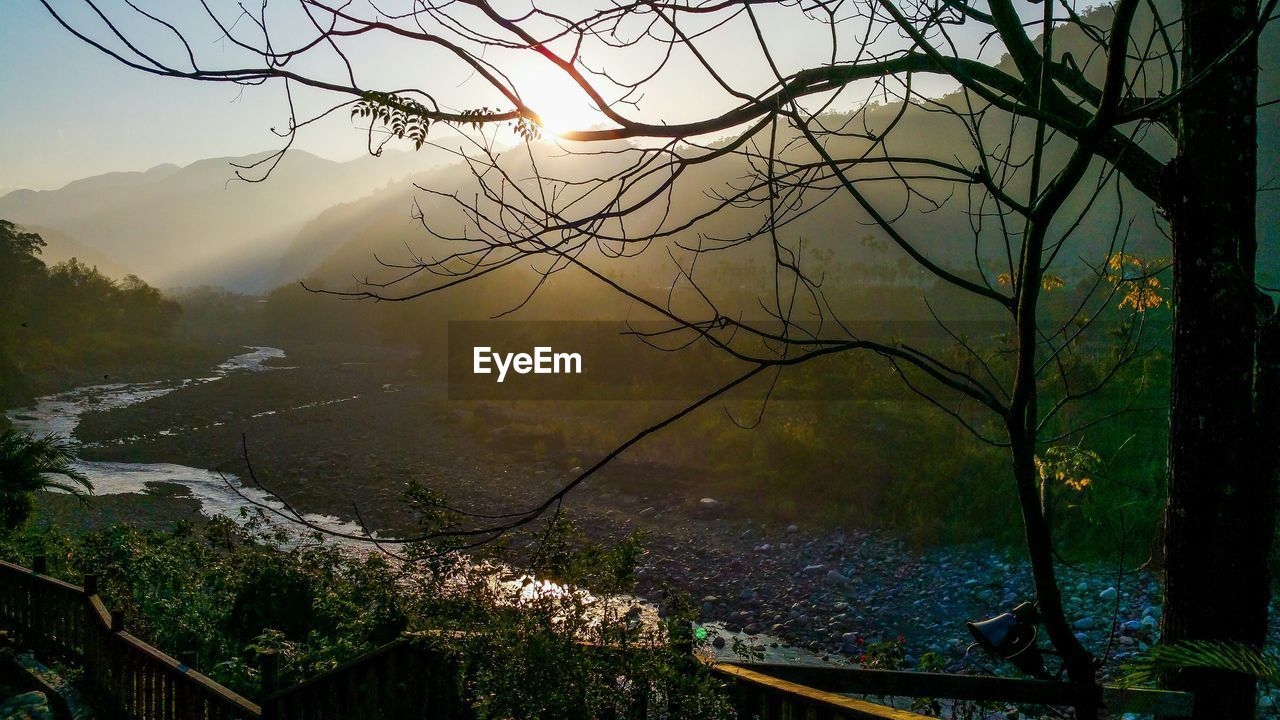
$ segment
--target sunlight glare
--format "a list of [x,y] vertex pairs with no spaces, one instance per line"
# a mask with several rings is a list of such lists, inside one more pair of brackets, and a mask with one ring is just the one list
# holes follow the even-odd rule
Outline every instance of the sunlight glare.
[[542,76],[533,78],[518,86],[526,104],[540,116],[542,130],[545,135],[561,136],[570,131],[588,129],[606,122],[605,116],[593,107],[588,97],[580,89],[565,79]]

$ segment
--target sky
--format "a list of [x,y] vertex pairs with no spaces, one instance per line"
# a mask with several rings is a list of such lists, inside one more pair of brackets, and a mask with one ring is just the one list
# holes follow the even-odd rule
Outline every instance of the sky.
[[[271,87],[247,88],[158,77],[127,68],[73,37],[55,22],[37,0],[0,0],[0,194],[16,188],[48,189],[61,186],[74,179],[112,171],[143,170],[165,163],[185,164],[203,158],[249,154],[280,145],[270,128],[281,124],[286,116],[279,90]],[[331,159],[348,159],[362,152],[355,132],[347,142],[331,142],[315,135],[303,147]]]
[[[144,170],[162,163],[186,164],[202,158],[242,155],[280,147],[281,141],[270,128],[283,127],[289,114],[280,83],[251,87],[159,77],[125,67],[79,40],[57,24],[38,0],[0,0],[0,194],[18,188],[51,189],[78,178],[113,171]],[[415,48],[381,41],[360,45],[361,81],[373,77],[393,88],[397,82],[440,88],[461,107],[477,107],[498,101],[474,75],[428,54],[414,55]],[[592,115],[585,102],[545,64],[521,59],[505,66],[533,94],[532,100],[556,125],[584,125]],[[826,60],[825,34],[813,40],[814,24],[802,28],[791,10],[764,20],[782,66],[819,65]],[[709,88],[677,73],[670,74],[643,99],[645,112],[665,122],[700,114]],[[352,159],[365,151],[365,134],[342,112],[302,134],[294,146],[334,160]],[[704,48],[730,78],[743,81],[743,87],[758,87],[764,64],[750,42],[749,26],[736,33],[721,33],[708,39]],[[209,26],[195,0],[141,2],[184,28]],[[246,59],[215,34],[192,34],[192,44],[205,67]],[[180,50],[159,26],[143,24],[131,29],[152,48]],[[80,27],[95,28],[94,19],[74,0],[50,0]],[[585,4],[589,0],[555,0],[556,9]],[[120,0],[101,0],[107,9],[122,7]],[[308,68],[333,72],[320,61]]]

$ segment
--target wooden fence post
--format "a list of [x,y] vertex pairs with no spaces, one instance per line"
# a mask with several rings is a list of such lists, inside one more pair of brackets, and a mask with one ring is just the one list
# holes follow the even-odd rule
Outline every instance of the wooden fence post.
[[98,576],[95,574],[85,574],[83,581],[83,586],[86,596],[92,596],[98,594]]
[[113,632],[122,632],[124,629],[124,614],[122,610],[110,610],[110,630]]
[[48,567],[47,556],[42,554],[40,555],[33,556],[32,561],[32,571],[42,575],[47,574]]
[[261,697],[266,698],[276,693],[280,689],[279,676],[279,655],[274,651],[267,651],[259,654],[259,663],[261,675]]

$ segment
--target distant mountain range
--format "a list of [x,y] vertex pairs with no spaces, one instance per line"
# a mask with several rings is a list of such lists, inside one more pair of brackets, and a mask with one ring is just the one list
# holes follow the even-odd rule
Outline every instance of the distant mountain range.
[[[55,191],[14,190],[0,199],[0,218],[44,229],[50,242],[47,261],[76,255],[108,272],[132,271],[158,287],[171,288],[209,284],[247,292],[260,292],[310,276],[334,289],[352,289],[354,278],[388,279],[393,273],[377,261],[408,262],[415,255],[439,258],[455,249],[434,238],[412,215],[419,207],[429,226],[460,236],[468,220],[450,199],[418,191],[414,184],[472,198],[478,187],[468,168],[446,151],[428,147],[417,153],[392,153],[340,163],[292,150],[264,183],[249,183],[235,179],[233,164],[247,165],[266,155],[202,160],[184,167],[162,165],[143,172],[112,173],[79,180]],[[972,276],[974,255],[994,261],[1004,255],[1001,236],[989,238],[977,252],[962,198],[950,198],[938,209],[916,200],[905,207],[901,188],[882,182],[866,192],[873,203],[896,218],[895,225],[906,237],[927,239],[921,249],[936,261]],[[808,250],[833,250],[838,263],[887,266],[903,258],[900,252],[883,250],[884,236],[850,198],[838,196],[784,229],[787,239],[805,238]],[[901,157],[916,154],[921,146],[957,148],[958,156],[970,152],[969,139],[943,114],[911,108],[899,118],[899,104],[871,108],[865,118],[871,128],[896,123],[884,151]],[[712,202],[702,191],[739,185],[749,169],[739,157],[689,169],[669,208],[657,206],[626,220],[632,237],[653,226],[666,209],[674,221],[698,213]],[[1098,258],[1111,239],[1120,206],[1112,191],[1096,199],[1085,223],[1075,230],[1064,262]],[[1280,192],[1259,193],[1260,280],[1280,285]],[[1135,221],[1128,229],[1128,250],[1158,256],[1170,253],[1145,199],[1128,192],[1123,208]],[[1260,181],[1273,187],[1280,181],[1273,163],[1280,148],[1280,105],[1264,107],[1259,127]],[[732,237],[746,232],[761,221],[760,212],[745,211],[709,220],[679,238],[693,245],[708,237]],[[1262,39],[1260,97],[1264,101],[1280,98],[1280,54],[1275,51],[1280,28],[1272,28]],[[613,261],[618,276],[655,272],[654,281],[670,281],[673,270],[663,251]],[[574,158],[571,174],[581,177],[604,176],[617,158],[606,153]],[[1076,30],[1068,30],[1054,35],[1057,49],[1076,47],[1078,57],[1089,56],[1089,44]],[[541,162],[565,171],[563,152],[547,142],[530,149]],[[513,177],[530,176],[524,150],[510,158]],[[850,137],[835,154],[854,154],[865,141]],[[1167,154],[1170,141],[1150,132],[1150,143]],[[1089,200],[1083,192],[1069,203],[1078,211]],[[1016,73],[1006,58],[1002,67]]]
[[268,154],[202,160],[183,167],[167,164],[142,172],[118,172],[82,179],[52,191],[15,190],[0,198],[0,217],[42,231],[57,238],[45,256],[46,262],[70,257],[59,248],[68,247],[85,262],[118,271],[127,268],[156,286],[170,288],[210,284],[247,292],[265,291],[278,282],[279,261],[303,225],[325,209],[389,186],[401,178],[440,165],[450,156],[441,150],[425,148],[420,153],[388,152],[379,157],[366,156],[349,162],[335,162],[301,151],[291,151],[265,181],[256,184],[237,179],[234,165],[250,165]]

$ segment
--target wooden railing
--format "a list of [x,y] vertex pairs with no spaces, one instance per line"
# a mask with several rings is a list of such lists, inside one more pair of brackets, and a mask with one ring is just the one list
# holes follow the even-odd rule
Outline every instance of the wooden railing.
[[124,631],[121,614],[109,612],[96,593],[96,580],[87,576],[84,587],[78,587],[25,568],[0,561],[0,625],[10,631],[22,647],[30,648],[41,656],[66,658],[84,667],[85,691],[104,716],[126,720],[251,720],[262,717],[260,707]]
[[[0,561],[0,626],[10,631],[20,645],[43,656],[66,658],[84,667],[85,689],[102,716],[124,720],[322,720],[471,720],[475,715],[459,695],[458,661],[421,643],[402,638],[301,683],[271,694],[258,706],[124,631],[121,613],[108,611],[96,591],[96,578],[88,576],[82,588],[45,575],[40,561],[35,570]],[[724,678],[742,718],[828,718],[832,720],[927,720],[921,716],[803,687],[734,666],[715,665],[712,670]],[[667,708],[645,702],[632,709],[630,720],[671,716]]]
[[758,672],[745,665],[718,663],[712,666],[712,671],[727,681],[739,717],[744,719],[777,720],[803,719],[828,720],[929,720],[925,716],[793,683]]
[[[319,676],[269,697],[263,704],[263,717],[272,720],[344,720],[351,717],[372,720],[469,720],[475,716],[459,695],[457,662],[424,644],[404,637]],[[806,687],[758,673],[742,666],[716,663],[710,669],[724,681],[739,718],[769,720],[812,718],[820,720],[929,720],[925,716]],[[659,693],[640,693],[640,699],[622,715],[628,720],[681,717],[678,709],[669,706]]]
[[[68,658],[83,666],[87,693],[102,716],[126,720],[472,720],[474,714],[460,694],[459,661],[426,643],[403,637],[292,687],[273,693],[275,672],[269,661],[263,668],[267,697],[260,707],[124,631],[121,613],[108,611],[96,593],[96,580],[90,575],[81,588],[42,574],[42,562],[33,570],[0,561],[0,627],[11,632],[21,645],[42,655]],[[850,697],[856,695],[915,697],[1100,708],[1115,712],[1189,716],[1193,699],[1189,694],[1135,689],[1104,688],[1034,680],[759,663],[711,663],[710,670],[724,682],[741,720],[808,718],[820,720],[928,720],[922,715]],[[642,694],[643,699],[627,711],[626,720],[680,716],[656,694]]]
[[452,658],[406,639],[401,638],[310,679],[269,696],[263,703],[262,717],[272,720],[346,720],[350,718],[366,718],[370,720],[408,720],[416,718],[431,718],[435,720],[462,720],[473,716],[459,694],[458,665]]

